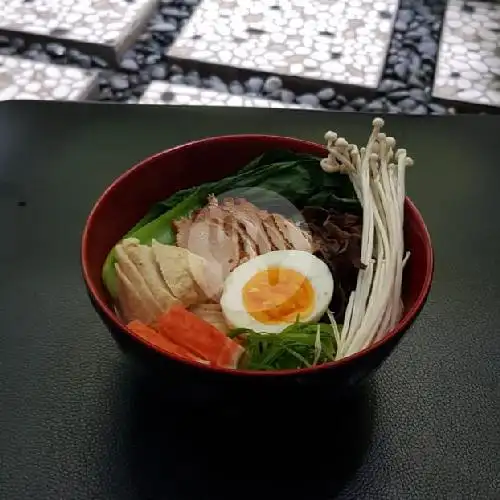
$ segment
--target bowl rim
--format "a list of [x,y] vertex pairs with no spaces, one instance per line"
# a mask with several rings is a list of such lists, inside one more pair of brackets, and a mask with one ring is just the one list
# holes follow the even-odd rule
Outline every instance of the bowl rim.
[[87,218],[82,235],[80,256],[82,272],[85,283],[93,301],[111,324],[145,346],[152,349],[158,354],[162,356],[190,366],[202,371],[216,372],[233,376],[272,377],[295,376],[305,375],[343,366],[361,358],[374,351],[407,330],[411,325],[424,305],[430,291],[434,269],[434,254],[430,234],[421,214],[409,197],[405,196],[405,207],[411,214],[425,240],[425,259],[427,263],[423,284],[413,305],[404,315],[397,324],[380,339],[366,348],[346,357],[311,367],[268,371],[258,370],[235,369],[212,366],[185,359],[170,353],[137,335],[126,326],[118,317],[112,308],[99,296],[97,289],[90,276],[88,261],[89,246],[88,242],[91,229],[95,223],[97,214],[111,192],[117,189],[122,182],[129,177],[149,167],[151,162],[191,147],[217,142],[259,141],[264,142],[286,142],[291,146],[306,146],[312,149],[327,151],[323,145],[310,141],[292,137],[268,134],[229,134],[231,135],[212,136],[184,143],[148,156],[121,174],[107,187],[94,204]]

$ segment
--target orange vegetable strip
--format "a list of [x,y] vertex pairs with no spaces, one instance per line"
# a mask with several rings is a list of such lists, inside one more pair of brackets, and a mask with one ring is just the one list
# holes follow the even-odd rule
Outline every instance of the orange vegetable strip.
[[161,334],[177,344],[182,346],[191,351],[196,355],[205,359],[218,366],[224,367],[235,368],[240,357],[244,349],[238,344],[214,327],[180,305],[174,305],[165,313],[158,318],[158,327]]
[[226,367],[231,368],[237,368],[239,360],[245,349],[238,343],[231,340],[233,345],[227,346],[229,345],[224,346],[219,355],[215,363],[218,366]]
[[157,331],[141,322],[137,320],[133,320],[126,326],[140,337],[163,349],[172,354],[174,354],[185,359],[198,361],[206,364],[206,360],[200,359],[187,349],[186,348],[175,343],[161,335]]

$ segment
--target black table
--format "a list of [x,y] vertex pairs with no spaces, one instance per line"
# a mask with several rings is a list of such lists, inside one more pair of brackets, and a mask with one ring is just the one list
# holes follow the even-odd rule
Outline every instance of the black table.
[[279,422],[265,406],[248,415],[226,412],[221,407],[197,409],[162,398],[157,387],[122,357],[89,304],[80,275],[79,249],[82,226],[94,201],[113,178],[148,154],[195,138],[226,133],[263,132],[296,136],[319,141],[329,127],[356,141],[364,141],[370,129],[370,117],[362,114],[335,114],[302,111],[163,107],[18,102],[0,104],[0,218],[3,238],[0,247],[0,498],[11,500],[38,499],[98,500],[311,499],[341,498],[346,499],[500,499],[500,208],[499,118],[492,116],[414,117],[392,116],[386,125],[417,161],[408,178],[409,193],[423,213],[432,235],[436,254],[435,281],[428,305],[392,357],[372,379],[342,403],[319,402],[312,408],[292,407]]

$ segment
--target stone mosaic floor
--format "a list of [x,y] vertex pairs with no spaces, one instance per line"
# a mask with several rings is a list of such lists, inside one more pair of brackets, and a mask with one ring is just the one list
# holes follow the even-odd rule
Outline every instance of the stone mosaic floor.
[[88,99],[97,89],[98,79],[97,72],[93,70],[85,70],[78,68],[66,67],[7,56],[0,56],[0,101],[16,99],[43,100],[59,100],[78,101]]
[[269,108],[306,109],[315,109],[308,106],[290,104],[263,98],[241,95],[233,95],[227,92],[221,92],[182,85],[170,84],[166,82],[152,82],[148,87],[139,101],[139,104],[151,104],[160,105],[164,104],[175,105],[192,105],[246,107]]
[[460,101],[464,102],[500,106],[500,3],[457,0],[449,0],[445,18],[434,87],[434,96],[445,99]]
[[157,0],[0,0],[0,32],[13,32],[21,35],[25,34],[36,35],[57,41],[74,42],[81,44],[89,45],[88,49],[102,53],[107,48],[120,54],[134,42],[134,38],[140,34],[140,30],[151,16],[157,4]]
[[[307,107],[318,109],[419,114],[443,114],[458,111],[500,111],[500,0],[469,1],[465,0],[0,0],[0,99],[94,99],[113,102],[276,107]],[[462,103],[474,104],[473,108],[461,107]]]
[[218,65],[234,68],[268,72],[285,76],[294,76],[344,84],[361,85],[368,88],[377,88],[383,67],[399,0],[372,1],[374,0],[204,0],[194,14],[169,51],[169,56],[194,66],[204,63],[213,67],[214,72]]

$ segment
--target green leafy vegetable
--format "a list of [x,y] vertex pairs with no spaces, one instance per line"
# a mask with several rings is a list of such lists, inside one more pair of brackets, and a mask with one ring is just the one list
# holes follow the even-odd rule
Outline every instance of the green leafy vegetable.
[[303,154],[280,150],[274,150],[265,153],[260,156],[234,174],[218,181],[206,183],[197,187],[182,190],[158,204],[166,211],[170,210],[187,197],[196,193],[203,204],[208,195],[212,193],[216,195],[239,188],[258,187],[279,194],[298,207],[310,204],[313,199],[320,206],[327,205],[351,212],[359,212],[359,204],[350,181],[346,175],[325,173],[320,166],[320,158],[307,154]]
[[271,334],[261,333],[246,329],[236,329],[231,331],[229,335],[232,339],[237,337],[243,340],[247,355],[242,362],[241,368],[255,370],[294,369],[308,367],[335,360],[336,344],[334,331],[331,324],[308,324],[296,322],[288,327],[278,334]]
[[[126,237],[135,237],[143,244],[150,244],[153,239],[165,244],[175,244],[175,232],[172,225],[173,221],[188,215],[205,205],[208,195],[213,194],[217,196],[229,191],[244,188],[259,187],[260,191],[250,201],[271,211],[273,201],[272,194],[276,193],[299,208],[307,205],[327,206],[352,213],[360,213],[360,206],[348,176],[341,174],[327,174],[320,168],[320,159],[311,155],[295,153],[290,151],[275,150],[264,153],[234,174],[217,181],[205,183],[199,186],[182,190],[156,205],[127,233]],[[105,284],[112,296],[116,296],[116,279],[114,265],[115,260],[114,251],[110,251],[103,268],[102,276]]]

